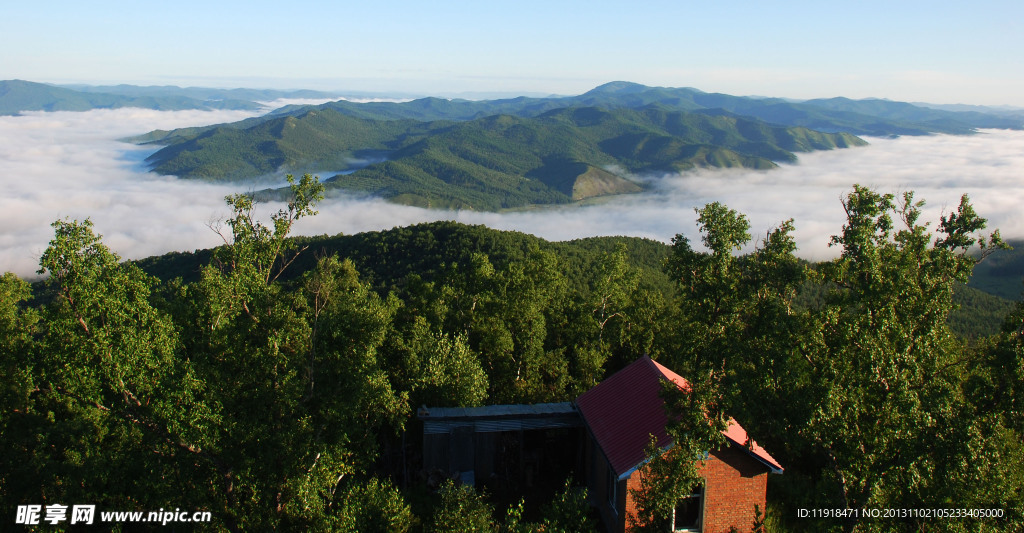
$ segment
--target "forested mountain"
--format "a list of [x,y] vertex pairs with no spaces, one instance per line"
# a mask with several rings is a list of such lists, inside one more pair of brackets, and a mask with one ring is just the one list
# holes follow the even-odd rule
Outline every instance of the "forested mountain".
[[837,98],[808,100],[801,104],[819,107],[833,111],[855,113],[863,115],[881,117],[894,121],[918,124],[935,132],[955,133],[966,132],[973,128],[1019,129],[1022,123],[1021,118],[999,114],[989,111],[949,111],[920,106],[908,103],[879,99],[870,99],[854,100],[846,98],[836,97]]
[[630,173],[675,172],[708,167],[774,168],[776,161],[795,162],[795,152],[863,145],[862,140],[847,134],[826,134],[802,128],[786,128],[740,117],[673,111],[654,106],[639,109],[559,108],[532,118],[498,115],[460,122],[359,119],[326,108],[259,122],[246,128],[222,127],[166,136],[172,144],[147,158],[157,173],[222,180],[264,175],[281,169],[314,172],[340,170],[367,156],[387,159],[348,173],[326,179],[327,187],[375,194],[406,204],[490,210],[534,204],[562,203],[600,195],[640,191],[640,185],[606,169],[613,165]]
[[232,124],[153,132],[130,139],[135,142],[166,145],[147,160],[157,173],[212,180],[239,180],[264,178],[285,173],[322,173],[329,188],[382,196],[396,202],[420,206],[493,210],[535,204],[563,203],[600,195],[637,192],[641,186],[609,168],[623,169],[628,173],[675,172],[708,167],[772,168],[778,162],[795,160],[794,152],[862,145],[856,135],[918,135],[937,132],[967,134],[978,128],[1021,128],[1018,118],[968,111],[948,111],[880,100],[831,99],[796,102],[775,98],[738,97],[683,88],[661,88],[614,81],[577,96],[469,101],[426,98],[404,102],[332,102],[316,106],[289,106]]
[[[1008,530],[1024,521],[1024,338],[1024,304],[1016,305],[997,334],[968,344],[948,327],[956,291],[969,277],[977,259],[968,253],[981,238],[987,252],[1000,246],[966,200],[930,234],[911,192],[901,200],[857,186],[843,199],[848,220],[835,240],[843,255],[813,267],[795,257],[791,222],[774,229],[749,254],[737,254],[751,239],[746,217],[716,202],[697,211],[701,249],[680,235],[669,245],[641,239],[603,237],[556,244],[523,234],[443,222],[349,236],[289,238],[294,221],[313,214],[324,188],[309,175],[291,184],[292,201],[268,222],[252,219],[252,196],[231,195],[222,248],[122,263],[86,221],[56,221],[54,238],[39,260],[46,279],[33,286],[7,273],[0,280],[0,506],[91,503],[99,510],[210,510],[215,522],[192,525],[208,531],[494,531],[585,531],[593,528],[584,496],[571,487],[534,496],[510,477],[482,480],[486,494],[444,483],[434,487],[422,468],[415,408],[568,401],[644,353],[690,379],[693,418],[733,416],[786,468],[770,480],[766,523],[771,531],[871,531],[862,509],[999,509],[998,517],[948,518],[942,525],[952,530]],[[933,519],[902,515],[884,521],[886,532],[920,531]],[[797,519],[797,509],[843,509],[846,521],[829,514]],[[676,501],[671,505],[646,514],[664,518]]]
[[263,107],[255,102],[241,99],[212,99],[198,98],[176,94],[127,94],[81,91],[49,85],[19,80],[0,81],[0,115],[15,115],[24,111],[86,111],[92,109],[109,109],[130,107],[163,110],[175,110],[196,109],[200,110],[223,109],[257,110]]
[[847,106],[831,105],[822,100],[799,102],[777,98],[740,97],[718,93],[706,93],[695,89],[650,87],[624,82],[611,82],[576,97],[592,105],[611,105],[610,102],[623,102],[630,106],[647,105],[654,103],[688,110],[703,109],[719,109],[735,114],[757,118],[770,123],[803,127],[826,132],[845,132],[857,135],[879,136],[902,135],[917,135],[931,133],[968,133],[976,128],[1003,128],[1020,129],[1024,123],[1019,119],[995,116],[920,108],[911,104],[892,102],[892,106],[877,105],[878,100],[853,100],[838,98],[834,100],[847,102]]

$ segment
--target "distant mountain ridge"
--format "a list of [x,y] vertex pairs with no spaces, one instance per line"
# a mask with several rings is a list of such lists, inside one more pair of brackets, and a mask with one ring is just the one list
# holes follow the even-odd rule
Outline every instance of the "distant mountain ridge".
[[62,87],[82,92],[95,93],[105,93],[137,97],[164,96],[182,96],[202,100],[231,100],[255,102],[263,102],[281,99],[311,99],[338,98],[342,93],[300,89],[294,90],[254,89],[243,88],[225,89],[198,87],[182,87],[170,85],[162,86],[141,86],[121,84],[108,86],[72,85],[60,85]]
[[[977,111],[951,111],[877,99],[857,100],[838,98],[798,102],[781,98],[742,97],[716,93],[706,93],[697,89],[652,87],[620,81],[607,83],[578,96],[540,98],[522,97],[492,100],[464,100],[429,97],[403,102],[380,102],[358,103],[341,100],[315,106],[301,105],[286,106],[262,116],[235,123],[208,127],[228,127],[247,128],[257,123],[283,116],[301,115],[311,109],[331,109],[353,117],[382,120],[408,119],[422,121],[448,120],[463,121],[499,114],[534,117],[555,109],[570,107],[638,108],[653,105],[679,111],[702,111],[743,116],[785,126],[798,126],[825,132],[843,132],[861,136],[925,135],[933,133],[970,134],[979,128],[1024,129],[1024,116],[995,112],[988,114]],[[177,135],[187,137],[206,130],[188,128],[172,132],[157,131],[135,138],[137,142],[171,143]]]
[[[837,99],[796,102],[780,98],[757,98],[705,92],[691,88],[650,87],[628,82],[610,82],[577,96],[549,98],[517,98],[479,101],[442,99],[429,97],[401,103],[385,102],[359,104],[341,101],[318,105],[360,118],[432,120],[468,120],[496,114],[505,114],[532,117],[557,108],[574,107],[637,108],[656,105],[680,111],[715,110],[758,119],[783,126],[800,126],[827,132],[842,132],[867,136],[921,135],[933,133],[968,134],[979,128],[1022,129],[1024,122],[1020,117],[974,112],[948,111],[874,99],[864,100]],[[307,106],[290,106],[275,111],[273,115],[302,113]]]
[[[496,114],[536,116],[556,108],[597,106],[636,108],[656,104],[683,111],[718,109],[787,126],[801,126],[828,132],[845,132],[857,135],[881,136],[938,133],[967,134],[978,128],[1001,128],[1020,129],[1024,124],[1024,111],[980,106],[950,106],[907,103],[876,99],[854,100],[840,98],[799,101],[781,98],[735,96],[718,93],[708,93],[692,88],[651,87],[630,82],[617,81],[604,84],[580,95],[559,97],[522,97],[486,100],[470,100],[427,97],[401,103],[377,102],[367,104],[339,101],[323,105],[353,116],[378,119],[465,120]],[[158,109],[258,109],[261,102],[283,98],[330,98],[340,96],[340,92],[257,89],[223,89],[195,87],[115,85],[103,86],[43,84],[19,80],[0,81],[0,114],[12,115],[24,111],[82,111],[95,108],[138,107]],[[301,114],[306,106],[290,106],[277,110],[274,114]]]
[[243,110],[259,110],[262,106],[252,101],[233,99],[205,100],[176,94],[158,95],[132,95],[79,91],[50,85],[18,80],[0,81],[0,115],[15,115],[27,111],[85,111],[93,109],[140,108],[160,110],[207,110],[220,109]]

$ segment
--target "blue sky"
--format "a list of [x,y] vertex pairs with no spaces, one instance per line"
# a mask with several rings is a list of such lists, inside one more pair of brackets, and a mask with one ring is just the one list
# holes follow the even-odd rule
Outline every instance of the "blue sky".
[[481,92],[577,94],[607,81],[626,80],[650,85],[695,87],[706,91],[800,98],[841,96],[952,103],[1024,106],[1024,1],[983,1],[949,3],[905,1],[839,3],[833,2],[578,2],[574,1],[460,2],[406,2],[216,1],[132,2],[5,2],[0,8],[0,78],[60,83],[114,83],[303,88],[442,94]]

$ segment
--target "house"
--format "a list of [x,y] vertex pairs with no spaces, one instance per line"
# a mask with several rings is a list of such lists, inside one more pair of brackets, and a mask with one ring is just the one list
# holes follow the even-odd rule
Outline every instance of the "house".
[[[661,450],[672,446],[665,429],[668,420],[660,392],[666,380],[688,389],[686,380],[645,355],[569,403],[527,405],[497,405],[469,408],[420,408],[417,416],[423,423],[423,471],[460,479],[466,484],[487,486],[492,494],[504,493],[517,497],[534,492],[552,494],[573,471],[583,481],[607,531],[617,533],[629,530],[629,517],[637,512],[629,489],[640,489],[639,470],[646,460],[646,449],[653,434]],[[701,472],[706,482],[698,492],[681,499],[674,512],[673,531],[724,533],[734,527],[740,531],[749,531],[755,519],[755,506],[764,511],[768,473],[782,474],[783,468],[769,453],[749,439],[744,429],[733,420],[723,432],[727,443],[718,450],[710,450]]]
[[[586,479],[591,498],[598,509],[607,531],[616,533],[629,530],[629,516],[637,511],[630,490],[640,488],[638,471],[646,460],[645,450],[652,434],[662,450],[672,444],[665,430],[667,418],[660,392],[663,381],[668,380],[683,388],[688,388],[687,380],[645,356],[611,376],[577,398],[575,405],[583,420],[586,433],[584,447]],[[744,429],[732,420],[724,432],[726,443],[721,449],[710,451],[701,472],[705,480],[704,486],[696,493],[683,498],[675,509],[672,530],[711,533],[725,533],[734,527],[740,531],[749,531],[755,519],[755,506],[764,511],[768,473],[782,473],[783,469],[765,450],[749,439]]]

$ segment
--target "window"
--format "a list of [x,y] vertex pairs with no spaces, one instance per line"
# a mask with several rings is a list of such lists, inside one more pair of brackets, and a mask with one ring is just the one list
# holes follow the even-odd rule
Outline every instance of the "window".
[[703,509],[703,487],[699,487],[694,493],[683,497],[679,500],[673,510],[672,525],[672,531],[677,532],[701,532]]

